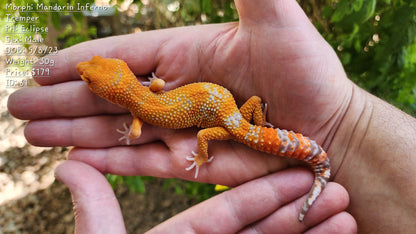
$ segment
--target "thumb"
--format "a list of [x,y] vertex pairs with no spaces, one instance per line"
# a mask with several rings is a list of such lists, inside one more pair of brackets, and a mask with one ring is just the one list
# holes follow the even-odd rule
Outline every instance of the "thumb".
[[257,25],[265,23],[275,25],[279,27],[292,27],[305,26],[305,24],[311,25],[309,19],[305,14],[302,9],[295,0],[261,0],[257,1],[249,0],[235,0],[236,7],[240,18],[240,24],[253,24]]
[[73,160],[69,160],[58,166],[55,172],[56,178],[65,184],[71,192],[74,206],[75,220],[75,233],[126,233],[122,215],[119,205],[111,187],[108,182],[102,174],[94,168],[84,163]]

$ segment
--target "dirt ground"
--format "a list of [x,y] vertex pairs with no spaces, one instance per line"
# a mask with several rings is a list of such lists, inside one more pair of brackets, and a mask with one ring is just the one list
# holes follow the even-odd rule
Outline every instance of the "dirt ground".
[[[71,196],[68,189],[62,183],[55,181],[53,172],[55,167],[65,159],[65,155],[68,149],[64,148],[41,148],[32,146],[27,143],[23,135],[25,122],[13,118],[7,111],[6,105],[8,96],[15,90],[5,88],[4,84],[0,82],[0,195],[0,233],[74,233],[74,216],[72,210]],[[163,189],[163,180],[156,179],[146,183],[146,195],[130,192],[126,186],[120,186],[114,190],[120,203],[128,233],[142,233],[196,203],[195,200],[183,195],[176,195],[173,188]]]

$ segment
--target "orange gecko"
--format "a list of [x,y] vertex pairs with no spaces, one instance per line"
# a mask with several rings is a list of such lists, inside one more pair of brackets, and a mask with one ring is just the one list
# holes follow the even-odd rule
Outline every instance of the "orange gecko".
[[162,91],[165,82],[157,77],[150,78],[149,87],[140,83],[124,61],[116,59],[104,59],[99,56],[94,56],[91,61],[82,62],[77,65],[77,69],[82,78],[93,92],[112,102],[129,109],[133,117],[133,121],[129,129],[124,125],[125,131],[118,131],[124,135],[120,140],[126,140],[128,145],[130,140],[140,136],[143,122],[167,128],[179,129],[194,126],[204,128],[197,133],[197,153],[192,152],[192,157],[185,158],[193,163],[186,170],[196,169],[195,179],[198,175],[198,169],[202,164],[212,161],[213,157],[208,157],[208,140],[225,140],[232,139],[260,151],[277,155],[298,159],[306,162],[313,168],[315,175],[314,185],[311,189],[299,215],[299,221],[303,221],[305,214],[324,188],[330,176],[330,166],[329,159],[324,151],[316,142],[301,134],[266,126],[267,125],[260,98],[256,96],[251,97],[248,101],[238,108],[232,95],[227,89],[219,85],[205,82],[193,83],[168,91]]

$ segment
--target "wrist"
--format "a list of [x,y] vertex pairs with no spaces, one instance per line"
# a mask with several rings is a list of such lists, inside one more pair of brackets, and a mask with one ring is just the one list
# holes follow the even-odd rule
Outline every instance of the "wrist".
[[335,132],[331,142],[328,147],[328,155],[330,155],[332,171],[332,179],[336,178],[339,170],[342,170],[345,165],[350,163],[350,154],[354,159],[354,155],[358,155],[359,147],[368,129],[369,123],[370,122],[373,110],[373,103],[369,101],[371,95],[356,85],[352,83],[352,92],[350,100],[340,123]]
[[350,195],[350,205],[348,209],[358,222],[361,232],[367,232],[389,223],[389,229],[384,230],[389,233],[404,227],[416,230],[414,220],[416,212],[416,197],[412,196],[416,191],[415,176],[416,158],[414,154],[416,147],[415,141],[416,135],[416,120],[387,103],[355,86],[349,106],[328,150],[328,154],[332,155],[331,162],[333,166],[333,180],[343,185],[348,191]]

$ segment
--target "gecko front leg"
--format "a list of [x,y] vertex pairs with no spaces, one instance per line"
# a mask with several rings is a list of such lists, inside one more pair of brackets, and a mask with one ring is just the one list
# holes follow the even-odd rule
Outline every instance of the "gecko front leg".
[[128,145],[130,144],[130,140],[140,137],[141,133],[141,128],[143,124],[143,121],[136,117],[134,117],[131,125],[130,128],[128,128],[126,123],[123,124],[124,130],[117,129],[117,133],[118,132],[123,135],[123,136],[119,138],[119,142],[120,141],[126,140],[126,144]]
[[152,77],[148,77],[149,81],[147,81],[141,82],[141,84],[149,87],[150,91],[154,92],[158,92],[162,90],[165,85],[165,81],[157,77],[153,71],[152,73]]

